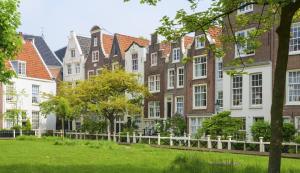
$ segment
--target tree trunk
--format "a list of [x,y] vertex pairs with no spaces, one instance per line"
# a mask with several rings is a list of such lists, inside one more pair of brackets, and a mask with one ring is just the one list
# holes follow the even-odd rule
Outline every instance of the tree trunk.
[[109,133],[112,135],[113,134],[115,129],[114,128],[114,121],[115,119],[113,115],[112,117],[108,118],[110,127],[109,128]]
[[292,20],[294,13],[289,4],[288,6],[282,7],[280,17],[280,23],[276,31],[278,35],[278,44],[277,57],[276,61],[274,78],[272,98],[271,115],[271,140],[270,147],[269,164],[269,168],[268,173],[280,173],[281,161],[281,150],[283,138],[283,134],[282,130],[283,124],[283,110],[285,94],[286,74],[288,59],[289,49],[290,31]]
[[62,116],[61,120],[62,124],[62,137],[64,140],[64,130],[65,132],[64,123],[64,118]]

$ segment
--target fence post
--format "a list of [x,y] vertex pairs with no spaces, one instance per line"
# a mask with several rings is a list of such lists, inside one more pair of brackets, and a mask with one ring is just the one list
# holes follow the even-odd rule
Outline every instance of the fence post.
[[184,133],[184,145],[186,145],[186,139],[187,135],[185,131]]
[[127,143],[130,143],[129,131],[128,133],[127,131]]
[[116,142],[117,142],[116,135],[115,131],[113,134],[113,141]]
[[119,131],[118,135],[119,139],[118,138],[120,144],[121,140],[121,135]]
[[107,134],[107,140],[110,141],[111,139],[111,137],[110,139],[111,135],[109,131]]
[[259,137],[260,145],[259,149],[260,147],[260,152],[265,152],[265,147],[263,141],[263,137]]
[[98,132],[96,132],[95,136],[96,134],[96,139],[98,142]]
[[172,140],[173,136],[173,133],[171,133],[170,136],[170,146],[173,146],[173,138]]
[[231,150],[231,144],[232,136],[228,136],[228,150]]
[[53,137],[55,137],[55,130],[53,130]]
[[158,145],[160,145],[160,133],[158,133]]
[[191,134],[188,134],[188,147],[191,147]]
[[34,130],[35,136],[37,136],[37,132],[38,131]]
[[38,132],[38,138],[41,138],[41,129],[39,127]]
[[137,133],[133,132],[133,142],[135,145],[136,141],[136,134]]
[[207,136],[207,148],[210,149],[212,148],[211,140],[210,137],[212,136],[208,135]]
[[295,149],[297,155],[298,153],[298,144],[296,144],[296,151]]
[[142,132],[140,132],[139,135],[139,143],[142,143]]
[[13,130],[13,138],[16,138],[15,130]]
[[218,139],[217,145],[217,149],[222,149],[222,147],[221,136],[217,136],[217,141]]
[[21,128],[20,130],[20,136],[22,136],[23,135],[22,130]]

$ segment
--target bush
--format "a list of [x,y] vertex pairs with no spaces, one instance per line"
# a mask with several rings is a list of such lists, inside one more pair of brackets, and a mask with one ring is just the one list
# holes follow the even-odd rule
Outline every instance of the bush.
[[22,130],[30,131],[32,128],[32,127],[31,123],[29,119],[27,119],[25,125],[26,126],[22,126]]
[[88,117],[84,119],[82,127],[81,126],[80,130],[90,132],[88,133],[93,133],[100,132],[98,133],[105,132],[107,129],[107,122],[103,120],[99,120]]
[[283,140],[287,142],[290,142],[294,140],[295,136],[296,130],[294,125],[290,123],[284,123],[283,126]]
[[297,136],[294,141],[295,143],[300,144],[300,136]]
[[170,127],[172,131],[175,135],[176,136],[180,136],[184,135],[184,132],[186,132],[187,128],[186,122],[184,117],[180,114],[177,114],[177,113],[169,120],[170,122]]
[[263,137],[263,140],[266,141],[270,141],[271,137],[271,128],[269,123],[264,121],[258,121],[254,123],[251,128],[252,138],[253,136],[254,141],[259,141],[259,137]]

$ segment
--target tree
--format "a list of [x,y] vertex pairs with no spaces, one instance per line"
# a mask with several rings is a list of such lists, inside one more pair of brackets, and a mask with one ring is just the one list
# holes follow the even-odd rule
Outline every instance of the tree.
[[44,95],[45,99],[45,101],[41,103],[40,104],[41,113],[45,116],[46,116],[52,113],[54,114],[61,119],[63,132],[62,136],[64,136],[64,132],[65,128],[64,126],[64,122],[67,118],[68,120],[75,118],[79,115],[78,111],[77,106],[74,105],[74,101],[75,95],[73,94],[73,90],[71,86],[67,83],[65,83],[61,82],[59,86],[58,92],[57,95],[53,95],[47,94]]
[[[176,40],[186,34],[196,31],[205,31],[217,24],[217,25],[224,26],[225,20],[229,21],[229,27],[231,28],[230,19],[230,14],[234,13],[239,9],[241,9],[249,5],[254,5],[262,7],[262,11],[261,14],[246,15],[239,15],[239,20],[242,25],[251,22],[257,25],[256,30],[248,37],[247,41],[251,43],[249,47],[254,48],[258,46],[257,39],[260,34],[270,29],[270,27],[275,26],[278,39],[278,47],[276,56],[272,95],[271,118],[271,136],[268,173],[279,173],[281,165],[281,149],[283,138],[283,117],[282,119],[285,91],[286,74],[289,50],[290,30],[292,22],[298,15],[297,11],[300,9],[300,0],[217,0],[212,2],[211,6],[208,10],[201,12],[197,12],[193,14],[189,14],[184,10],[179,10],[173,20],[166,16],[162,18],[162,26],[158,28],[157,32],[165,37],[169,40]],[[246,40],[235,36],[233,33],[231,38],[225,40],[244,45]],[[191,8],[195,11],[202,1],[195,0],[187,0],[191,3]],[[156,5],[160,0],[140,0],[141,3],[147,3],[151,5]],[[237,58],[233,63],[235,65],[240,66],[238,65],[246,66],[245,62],[240,58]],[[211,47],[217,52],[219,52],[217,48]],[[123,0],[127,2],[131,0]]]
[[203,124],[202,122],[202,126],[199,130],[197,136],[202,136],[203,134],[207,135],[211,135],[214,139],[215,138],[218,136],[222,136],[226,138],[226,137],[231,136],[237,135],[242,126],[242,122],[240,119],[236,118],[232,118],[230,115],[231,113],[227,111],[225,111],[217,114],[208,119],[204,120]]
[[187,125],[184,117],[180,114],[177,113],[175,114],[171,117],[169,121],[170,121],[170,128],[175,135],[179,136],[184,134],[184,131],[185,133],[187,129]]
[[0,0],[0,54],[0,82],[8,83],[10,78],[14,76],[14,71],[8,69],[5,65],[6,62],[15,58],[17,55],[21,47],[22,41],[21,43],[21,38],[16,32],[17,29],[20,25],[20,15],[18,11],[17,10],[19,2],[18,0]]
[[116,69],[112,71],[106,69],[102,69],[100,74],[78,84],[75,89],[75,92],[78,97],[78,105],[81,105],[81,111],[83,115],[90,116],[97,116],[101,119],[105,119],[109,121],[109,127],[110,133],[114,133],[114,123],[117,118],[121,118],[127,115],[139,115],[142,111],[142,100],[148,93],[146,89],[143,85],[138,83],[137,76],[134,74],[126,72],[122,69]]

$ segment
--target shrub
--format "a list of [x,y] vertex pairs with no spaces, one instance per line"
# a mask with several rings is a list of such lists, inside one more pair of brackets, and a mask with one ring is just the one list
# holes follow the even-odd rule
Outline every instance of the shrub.
[[30,119],[27,119],[25,125],[26,126],[22,126],[22,130],[30,131],[32,129],[32,125],[31,124]]
[[294,141],[295,143],[300,144],[300,136],[297,136]]
[[284,123],[283,126],[283,140],[287,142],[290,142],[294,140],[295,136],[296,130],[294,125],[290,123]]
[[92,118],[89,117],[84,119],[82,127],[81,126],[80,130],[89,132],[90,133],[101,132],[105,132],[107,129],[107,122],[102,120],[99,120]]
[[254,140],[257,141],[259,141],[259,137],[263,137],[263,140],[266,141],[270,141],[271,135],[271,128],[269,123],[264,121],[258,121],[254,123],[251,128],[251,132]]
[[169,121],[170,121],[170,127],[173,133],[177,136],[182,136],[187,129],[187,127],[185,119],[181,114],[176,113]]

